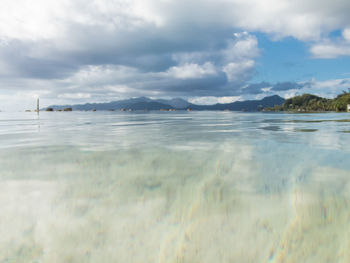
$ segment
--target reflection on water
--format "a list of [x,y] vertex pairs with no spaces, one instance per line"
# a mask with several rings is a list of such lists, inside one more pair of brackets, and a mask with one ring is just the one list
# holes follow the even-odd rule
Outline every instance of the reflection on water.
[[299,129],[295,129],[296,132],[315,132],[318,130],[316,129],[309,129],[301,128]]
[[345,114],[252,114],[211,112],[157,113],[144,114],[99,112],[91,113],[43,113],[38,120],[34,115],[0,113],[0,204],[2,211],[0,218],[0,262],[189,262],[350,262],[350,163],[350,134],[341,132],[350,128]]
[[261,127],[261,129],[272,131],[278,131],[282,129],[278,126],[263,126],[265,127]]
[[287,120],[279,119],[265,119],[267,120],[263,120],[263,122],[270,123],[314,123],[331,122],[350,122],[350,119],[329,119],[325,120],[311,119],[301,119],[297,120],[285,119]]

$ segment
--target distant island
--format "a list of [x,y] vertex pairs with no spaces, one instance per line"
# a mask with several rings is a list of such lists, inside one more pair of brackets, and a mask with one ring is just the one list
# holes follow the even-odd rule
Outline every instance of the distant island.
[[264,109],[264,111],[275,111],[280,112],[278,111],[299,112],[326,112],[330,111],[339,112],[343,112],[350,111],[350,88],[348,92],[344,91],[335,98],[333,99],[328,99],[320,97],[315,95],[309,94],[305,94],[287,99],[282,105],[277,105]]
[[117,110],[120,111],[166,111],[183,110],[192,111],[190,110],[201,111],[209,110],[218,111],[245,111],[252,112],[261,111],[268,108],[272,108],[279,105],[282,105],[285,101],[282,97],[275,95],[266,97],[260,100],[237,101],[232,103],[208,105],[197,105],[180,98],[176,98],[168,100],[164,99],[151,99],[146,97],[142,97],[104,103],[91,103],[71,105],[53,105],[40,110],[53,111],[69,111],[73,110],[84,111],[108,110],[113,111]]
[[236,101],[231,103],[208,105],[197,105],[180,98],[168,99],[153,99],[145,97],[133,98],[125,100],[115,101],[104,103],[91,103],[71,105],[54,105],[41,109],[45,111],[70,111],[74,110],[83,111],[94,111],[98,110],[107,111],[174,111],[178,110],[197,111],[231,111],[254,112],[260,111],[265,112],[327,112],[331,111],[338,112],[343,112],[350,111],[350,88],[348,92],[343,91],[343,93],[332,99],[323,98],[312,94],[306,94],[295,96],[286,100],[277,95],[269,96],[259,100]]

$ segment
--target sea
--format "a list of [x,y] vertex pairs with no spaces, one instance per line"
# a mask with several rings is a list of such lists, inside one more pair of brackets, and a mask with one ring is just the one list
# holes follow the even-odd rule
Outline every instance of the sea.
[[74,112],[0,113],[0,263],[183,263],[314,262],[350,262],[350,113],[321,113],[307,114],[216,112],[110,112],[106,111],[88,112]]

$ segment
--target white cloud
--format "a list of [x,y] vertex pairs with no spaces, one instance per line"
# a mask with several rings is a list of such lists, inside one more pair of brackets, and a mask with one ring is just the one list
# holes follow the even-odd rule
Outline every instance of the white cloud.
[[344,27],[350,23],[350,20],[347,14],[350,6],[349,0],[337,0],[333,1],[325,0],[310,0],[306,1],[300,0],[267,0],[263,1],[257,0],[227,0],[227,3],[234,4],[235,9],[232,9],[232,17],[238,27],[246,29],[250,31],[260,31],[273,34],[278,37],[292,36],[301,40],[317,40],[324,34],[333,30]]
[[309,84],[309,89],[318,94],[325,97],[331,98],[336,96],[341,93],[342,93],[343,90],[347,90],[350,86],[350,81],[349,77],[344,79],[333,79],[322,81],[312,80]]
[[87,93],[63,93],[65,94],[60,94],[59,93],[58,98],[65,99],[87,99],[91,98],[91,94]]
[[320,58],[329,59],[336,58],[340,56],[350,56],[350,44],[338,43],[323,43],[319,44],[315,44],[315,45],[311,47],[310,51],[312,54],[314,58]]
[[350,28],[345,28],[342,33],[342,37],[343,36],[345,40],[350,42]]
[[69,36],[63,36],[68,32],[67,29],[73,24],[78,24],[88,26],[102,26],[110,30],[129,28],[130,29],[141,26],[148,23],[158,26],[162,24],[162,19],[160,15],[155,13],[153,7],[155,1],[142,0],[144,1],[130,0],[118,0],[98,1],[76,0],[72,1],[68,0],[34,0],[30,1],[24,0],[2,0],[0,12],[0,38],[9,38],[36,41],[42,39],[55,39]]
[[289,91],[283,94],[282,97],[286,99],[292,98],[293,97],[297,95],[301,95],[297,92],[299,91],[293,90],[291,91]]
[[197,97],[191,98],[190,97],[189,102],[196,104],[203,105],[211,105],[219,103],[223,104],[226,103],[230,103],[241,100],[243,98],[240,96],[226,96],[222,97],[208,96],[205,96],[201,97]]
[[273,34],[277,36],[292,36],[302,40],[318,39],[323,33],[350,26],[350,19],[348,15],[350,4],[348,0],[310,0],[306,1],[298,0],[267,0],[263,1],[257,0],[186,0],[170,1],[148,0],[97,0],[93,1],[83,0],[34,0],[30,1],[24,0],[2,0],[2,5],[0,11],[0,36],[19,39],[42,39],[56,38],[68,32],[66,28],[73,24],[77,24],[89,26],[102,26],[111,30],[130,30],[149,24],[159,28],[166,27],[176,27],[176,21],[179,26],[186,24],[200,24],[203,28],[212,25],[240,28],[252,31],[260,31]]
[[223,97],[218,97],[218,103],[230,103],[241,100],[243,98],[240,96],[225,96]]
[[222,68],[223,72],[225,72],[229,81],[232,82],[236,82],[245,81],[251,75],[254,68],[255,62],[252,60],[243,60],[245,61],[237,62],[232,62],[226,65]]
[[131,91],[132,91],[132,89],[126,85],[108,85],[104,88],[106,88],[106,90],[117,93],[127,93]]
[[98,65],[100,66],[93,65],[89,65],[83,67],[65,80],[63,81],[68,83],[73,86],[99,86],[115,84],[116,86],[119,82],[123,82],[135,78],[135,76],[140,74],[136,68],[123,66],[113,65]]
[[264,92],[270,92],[272,88],[273,87],[267,87],[266,88],[262,88],[260,89]]
[[324,59],[336,58],[340,56],[350,56],[350,28],[347,28],[343,30],[342,35],[343,39],[337,39],[333,41],[329,39],[323,41],[319,43],[314,44],[310,49],[311,54],[316,58],[326,58]]
[[[184,79],[199,78],[218,74],[220,71],[225,73],[229,82],[243,82],[250,78],[254,72],[255,66],[255,59],[260,56],[260,51],[257,38],[247,32],[237,32],[233,34],[233,38],[226,42],[226,46],[219,50],[204,52],[178,53],[173,55],[174,60],[180,63],[180,66],[171,67],[167,72],[176,78]],[[199,63],[204,59],[210,60],[208,59],[216,60],[217,64],[214,66],[212,62],[207,61],[201,65]]]
[[258,47],[258,42],[256,37],[246,32],[240,33],[234,33],[235,40],[230,40],[227,47],[221,51],[222,56],[226,64],[222,67],[222,71],[226,74],[227,78],[230,82],[243,82],[250,78],[253,74],[255,70],[255,59],[260,55],[260,51]]
[[202,78],[208,76],[214,75],[217,73],[213,64],[209,62],[207,62],[202,65],[200,65],[192,63],[191,64],[187,63],[183,65],[179,66],[171,67],[167,72],[169,76],[180,79],[185,79]]
[[244,33],[234,33],[234,35],[235,39],[229,41],[227,47],[221,51],[223,57],[226,62],[230,62],[240,60],[252,59],[257,57],[260,55],[260,51],[258,47],[258,41],[256,37],[246,32],[242,32]]

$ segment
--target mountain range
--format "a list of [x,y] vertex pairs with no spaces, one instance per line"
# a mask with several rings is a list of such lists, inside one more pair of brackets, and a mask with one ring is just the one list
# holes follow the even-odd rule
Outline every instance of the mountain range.
[[197,105],[180,98],[176,98],[168,100],[164,99],[153,99],[145,97],[134,98],[125,100],[116,101],[105,103],[92,103],[69,105],[53,105],[43,109],[61,110],[71,108],[74,110],[86,111],[91,110],[162,110],[186,110],[188,109],[200,111],[207,110],[216,110],[221,111],[225,110],[236,111],[260,111],[265,108],[283,104],[285,100],[277,95],[272,95],[259,100],[238,101],[230,103],[209,105]]

